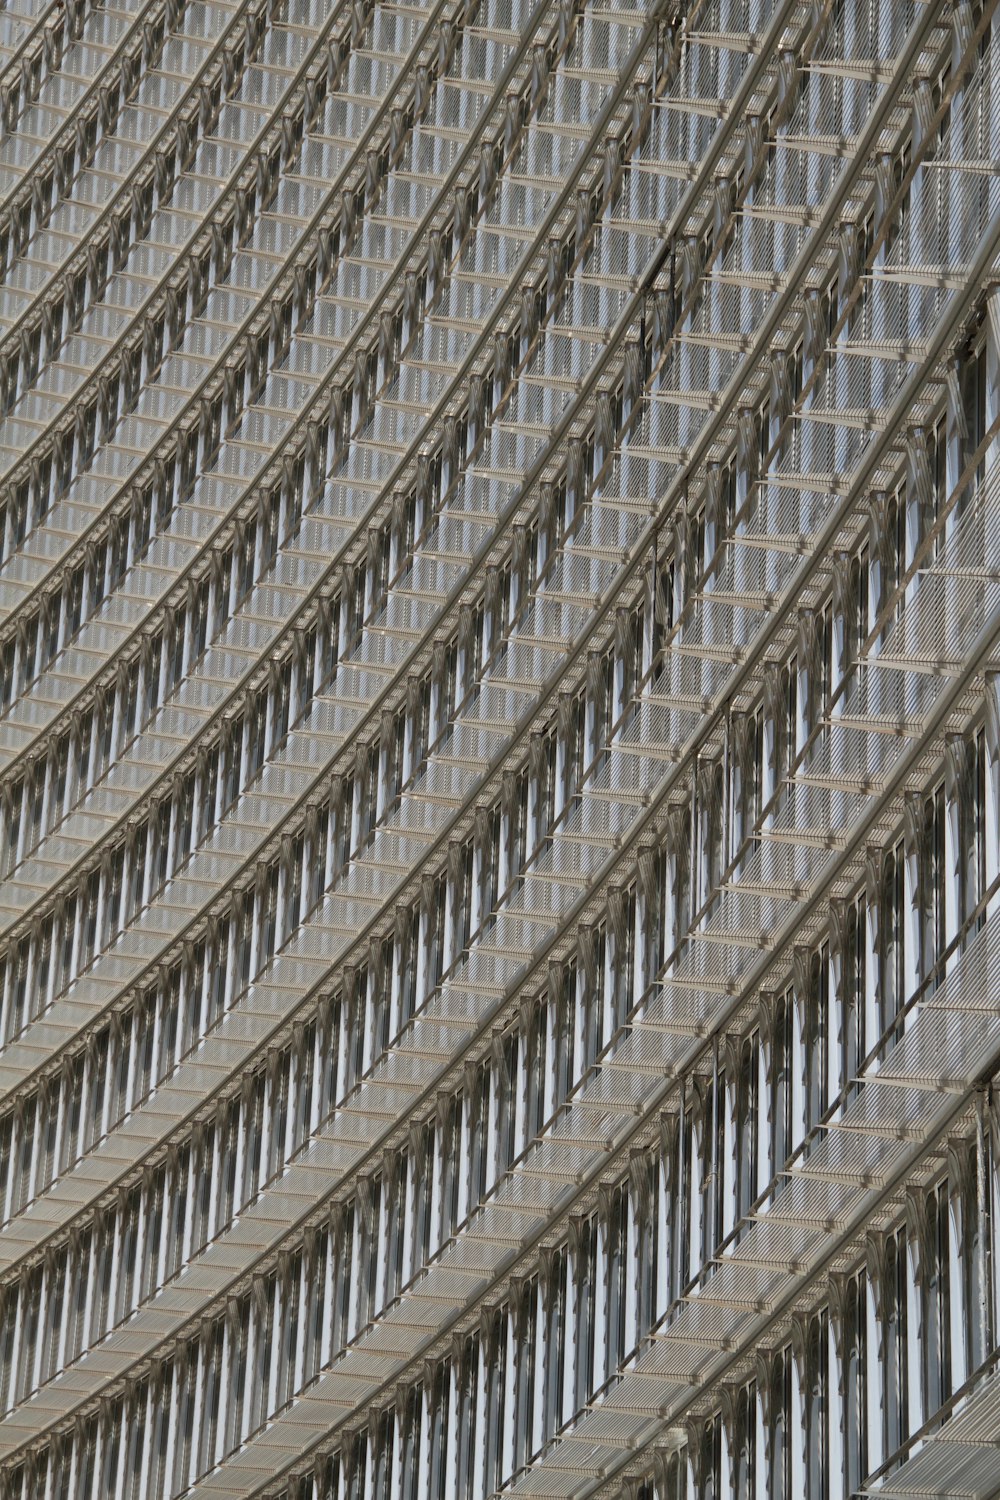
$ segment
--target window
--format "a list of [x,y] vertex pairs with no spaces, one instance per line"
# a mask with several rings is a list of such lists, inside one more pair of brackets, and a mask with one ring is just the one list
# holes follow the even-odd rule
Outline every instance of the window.
[[907,1355],[908,1351],[907,1305],[907,1254],[905,1229],[901,1229],[886,1236],[882,1269],[883,1390],[882,1418],[883,1422],[883,1453],[890,1457],[905,1440],[909,1431]]
[[921,1354],[922,1358],[923,1414],[925,1419],[934,1414],[951,1393],[951,1308],[948,1182],[944,1181],[926,1195],[923,1207],[925,1220],[922,1226],[922,1322]]
[[917,795],[907,804],[909,848],[915,899],[917,974],[920,979],[928,979],[945,945],[946,874],[945,867],[945,802],[943,785],[939,785],[928,797]]
[[700,1425],[699,1448],[696,1465],[697,1481],[697,1500],[723,1500],[722,1481],[722,1420],[718,1414],[707,1419]]
[[791,1500],[791,1438],[790,1425],[793,1419],[792,1404],[792,1357],[790,1348],[786,1348],[774,1355],[770,1363],[769,1420],[767,1424],[769,1455],[768,1475],[769,1481],[769,1492],[767,1500]]
[[604,1231],[604,1244],[606,1248],[607,1342],[607,1356],[610,1368],[616,1367],[628,1352],[631,1340],[627,1338],[626,1313],[626,1283],[630,1274],[628,1206],[627,1193],[620,1186],[611,1195]]
[[794,656],[790,662],[770,665],[765,678],[765,742],[767,747],[770,779],[767,795],[769,801],[788,775],[796,750],[797,722],[797,662]]
[[753,1500],[756,1488],[756,1391],[753,1384],[741,1386],[734,1399],[732,1445],[731,1458],[732,1500]]
[[[948,767],[952,777],[950,796],[957,865],[957,919],[960,926],[968,923],[985,896],[987,880],[986,867],[987,759],[984,734],[981,730],[968,738],[955,738],[950,742]],[[973,931],[979,931],[985,919],[985,914],[981,914]],[[951,871],[944,870],[944,879],[951,879]]]
[[763,713],[759,708],[752,713],[734,716],[732,721],[733,815],[732,847],[734,852],[749,838],[759,823],[762,803],[763,735]]
[[[966,354],[959,362],[960,399],[964,421],[964,438],[961,455],[961,470],[965,470],[985,438],[988,429],[987,416],[988,383],[986,343],[984,339],[977,349]],[[960,504],[963,509],[985,477],[985,454],[975,468],[970,485],[962,497]]]
[[792,1052],[792,1004],[789,996],[784,995],[773,1001],[769,1064],[770,1102],[770,1170],[772,1177],[782,1169],[792,1149],[791,1080]]
[[758,1195],[757,1165],[758,1161],[758,1064],[759,1034],[755,1033],[738,1041],[732,1088],[735,1094],[736,1138],[736,1166],[735,1170],[736,1196],[735,1209],[737,1220],[746,1214]]
[[810,1500],[827,1500],[831,1492],[828,1457],[829,1451],[829,1394],[830,1388],[828,1364],[829,1334],[828,1313],[823,1310],[809,1318],[805,1331],[803,1383],[805,1402],[805,1437],[806,1493]]
[[852,1495],[859,1489],[868,1470],[867,1409],[866,1280],[862,1271],[847,1278],[844,1290],[842,1315],[843,1381],[843,1420],[844,1468],[848,1493]]
[[866,986],[865,909],[863,898],[857,898],[836,910],[839,953],[836,961],[839,1013],[840,1083],[843,1088],[857,1078],[860,1065],[866,1054],[865,1016]]
[[900,846],[883,857],[879,897],[879,986],[880,1024],[883,1032],[887,1032],[905,1002],[904,941],[904,863]]
[[830,1012],[829,1001],[829,951],[824,943],[818,951],[801,955],[799,962],[808,971],[801,976],[805,989],[802,1012],[802,1045],[805,1061],[805,1127],[807,1131],[813,1128],[824,1115],[828,1105],[828,1053]]

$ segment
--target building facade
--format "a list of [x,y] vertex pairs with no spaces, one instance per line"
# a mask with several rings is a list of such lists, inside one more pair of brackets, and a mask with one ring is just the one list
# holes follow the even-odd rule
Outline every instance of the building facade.
[[12,0],[0,15],[0,1487],[4,1500],[484,1500],[488,1496],[767,1500],[1000,1493],[1000,424],[1000,39],[994,0]]

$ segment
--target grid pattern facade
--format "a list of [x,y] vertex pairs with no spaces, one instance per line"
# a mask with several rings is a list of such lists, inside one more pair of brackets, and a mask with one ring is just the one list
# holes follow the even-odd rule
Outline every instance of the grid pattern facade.
[[987,0],[13,0],[0,17],[0,1489],[3,1500],[483,1500],[490,1495],[668,1500],[806,1500],[1000,1493],[1000,496],[1000,32]]

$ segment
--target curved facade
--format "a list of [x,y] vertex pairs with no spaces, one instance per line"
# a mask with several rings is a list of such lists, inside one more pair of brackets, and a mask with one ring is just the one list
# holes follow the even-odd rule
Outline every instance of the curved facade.
[[687,1500],[810,1500],[1000,1492],[1000,967],[1000,36],[990,0],[125,0],[19,0],[0,11],[0,1488],[8,1500],[482,1500],[491,1495]]

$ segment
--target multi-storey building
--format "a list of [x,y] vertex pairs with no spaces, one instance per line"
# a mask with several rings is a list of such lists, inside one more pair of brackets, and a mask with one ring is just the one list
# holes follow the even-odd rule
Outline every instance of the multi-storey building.
[[11,0],[0,16],[0,1485],[8,1500],[484,1500],[488,1495],[781,1500],[1000,1493],[1000,170],[1000,40],[991,0]]

